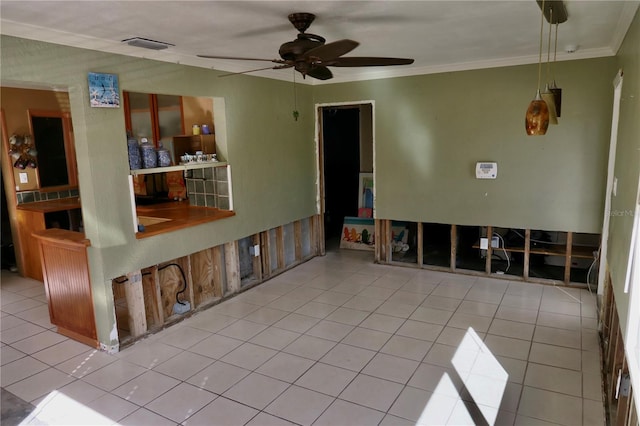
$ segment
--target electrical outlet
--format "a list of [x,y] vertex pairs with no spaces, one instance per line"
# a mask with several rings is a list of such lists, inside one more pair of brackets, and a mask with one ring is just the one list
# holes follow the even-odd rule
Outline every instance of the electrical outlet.
[[253,255],[255,257],[259,257],[260,255],[260,247],[259,245],[255,245],[250,247],[249,246],[250,254]]
[[19,179],[21,184],[25,184],[28,183],[28,174],[23,172],[19,173]]
[[480,249],[484,250],[488,249],[488,238],[480,238]]
[[499,237],[495,236],[493,236],[491,242],[491,247],[494,248],[499,248],[500,246],[500,242]]

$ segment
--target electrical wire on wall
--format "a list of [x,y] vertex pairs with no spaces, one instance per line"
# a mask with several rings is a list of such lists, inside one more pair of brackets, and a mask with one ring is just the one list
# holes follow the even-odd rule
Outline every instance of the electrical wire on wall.
[[181,305],[187,305],[187,303],[180,301],[179,296],[181,294],[185,292],[186,290],[187,285],[186,276],[182,268],[179,264],[175,263],[170,263],[168,264],[158,268],[158,271],[160,271],[167,268],[171,266],[174,266],[178,268],[182,276],[183,282],[183,286],[181,290],[177,292],[175,296],[176,298],[176,302]]
[[507,273],[509,271],[510,265],[510,258],[507,252],[505,247],[505,243],[503,237],[499,234],[495,232],[494,231],[493,236],[497,236],[501,242],[502,247],[501,247],[505,255],[507,262],[507,267],[505,271],[503,271],[503,273]]
[[598,249],[598,250],[594,256],[594,259],[589,268],[587,274],[586,282],[588,290],[589,290],[590,294],[594,294],[592,293],[591,284],[591,273],[594,267],[598,262],[600,258],[601,249],[601,245]]
[[[178,304],[186,306],[188,304],[179,299],[179,295],[184,293],[186,291],[187,285],[186,275],[185,275],[184,271],[180,265],[176,263],[170,263],[158,268],[158,272],[159,271],[163,270],[171,266],[174,266],[178,268],[182,276],[182,280],[183,284],[182,289],[176,293],[175,297]],[[121,280],[114,279],[113,281],[119,284],[123,284],[128,281],[128,278],[125,278]],[[141,274],[142,276],[147,275],[151,275],[151,272],[145,272]]]

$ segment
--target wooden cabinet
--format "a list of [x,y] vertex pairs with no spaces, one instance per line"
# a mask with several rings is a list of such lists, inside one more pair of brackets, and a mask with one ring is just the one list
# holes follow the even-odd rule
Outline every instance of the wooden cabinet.
[[87,248],[90,244],[83,233],[60,229],[49,229],[32,234],[38,243],[51,324],[58,326],[58,332],[73,339],[97,348],[99,344],[97,335],[87,253]]
[[207,154],[216,154],[215,138],[215,134],[209,134],[207,135],[182,135],[173,137],[173,147],[175,160],[178,164],[180,156],[181,156],[187,153],[194,154],[197,150]]
[[181,96],[128,92],[124,90],[123,94],[126,131],[136,138],[147,137],[157,148],[161,144],[168,146],[173,135],[184,133],[183,121],[182,100]]
[[[54,200],[20,204],[17,206],[16,213],[18,225],[19,253],[15,253],[21,258],[22,272],[23,276],[38,280],[43,282],[43,274],[39,255],[38,242],[33,238],[32,234],[52,227],[61,227],[78,230],[78,223],[80,219],[80,203],[77,197]],[[68,222],[56,224],[52,217],[53,214],[60,214],[68,216]]]

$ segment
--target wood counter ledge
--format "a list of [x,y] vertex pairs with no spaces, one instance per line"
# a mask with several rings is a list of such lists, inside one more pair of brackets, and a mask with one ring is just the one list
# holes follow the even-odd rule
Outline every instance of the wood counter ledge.
[[65,210],[81,208],[81,205],[79,197],[72,197],[70,198],[64,198],[52,200],[33,202],[18,204],[16,208],[19,210],[24,210],[45,213]]
[[52,228],[34,232],[32,235],[36,238],[47,241],[62,244],[69,246],[76,246],[87,247],[91,245],[90,240],[86,238],[84,233],[63,229]]
[[155,218],[167,219],[167,221],[146,226],[144,231],[136,233],[136,238],[140,239],[197,225],[233,216],[236,214],[232,211],[225,210],[209,207],[205,207],[191,206],[188,201],[177,201],[152,205],[137,206],[136,211],[138,216],[145,216]]

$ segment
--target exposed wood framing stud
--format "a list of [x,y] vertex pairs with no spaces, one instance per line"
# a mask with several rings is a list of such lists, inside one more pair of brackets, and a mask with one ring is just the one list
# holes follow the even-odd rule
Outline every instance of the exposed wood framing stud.
[[487,232],[486,237],[488,240],[488,247],[486,251],[485,264],[485,273],[487,274],[491,274],[491,263],[493,252],[493,248],[491,244],[492,237],[493,233],[493,229],[491,225],[487,227]]
[[142,275],[140,270],[138,270],[127,274],[127,280],[124,284],[125,294],[129,315],[129,327],[131,335],[135,337],[146,333],[147,329],[147,325],[144,302],[144,295],[142,283]]
[[195,306],[199,306],[209,301],[215,297],[214,292],[214,275],[213,254],[211,249],[207,249],[189,255],[192,274],[192,284],[194,292]]
[[385,220],[385,256],[385,261],[387,262],[391,262],[392,258],[392,250],[390,244],[391,246],[392,236],[392,221],[390,220]]
[[565,284],[570,284],[570,279],[572,259],[573,232],[567,232],[566,252],[565,256],[565,260],[564,279]]
[[526,229],[525,232],[524,260],[523,269],[523,276],[525,280],[529,278],[530,268],[530,249],[531,233],[531,229]]
[[385,259],[382,254],[384,250],[385,245],[384,238],[382,238],[383,234],[382,230],[383,226],[382,225],[382,221],[378,219],[374,219],[374,236],[375,240],[374,251],[374,259],[376,263],[379,263]]
[[295,258],[296,262],[300,262],[302,259],[302,244],[301,240],[302,236],[302,225],[300,220],[294,222],[294,240]]
[[265,279],[271,276],[272,270],[271,272],[270,244],[269,231],[260,232],[261,261],[262,259],[262,275]]
[[457,253],[457,227],[454,223],[452,226],[451,224],[451,241],[450,264],[450,268],[453,273],[456,269]]
[[[256,280],[262,281],[263,277],[262,272],[262,267],[261,260],[260,256],[253,256],[252,260],[253,268],[253,273]],[[251,237],[252,245],[260,247],[260,234],[255,234]]]
[[278,270],[282,270],[286,267],[285,258],[284,235],[284,230],[283,226],[276,227],[276,240],[277,266]]
[[423,253],[424,246],[423,235],[423,226],[422,222],[418,222],[417,225],[417,263],[419,267],[422,267],[424,258]]
[[240,269],[238,254],[238,241],[232,241],[234,242],[225,243],[224,248],[227,289],[228,293],[235,293],[239,291],[241,286]]
[[164,322],[164,317],[162,307],[162,301],[160,292],[160,288],[157,277],[157,267],[146,268],[142,272],[142,283],[144,295],[144,301],[146,313],[147,325],[148,328],[152,327],[157,328],[162,326]]
[[323,256],[326,254],[326,248],[324,236],[325,235],[324,226],[324,215],[315,215],[317,235],[318,246],[318,250],[316,254]]
[[226,281],[223,273],[224,269],[223,252],[224,249],[223,246],[216,246],[212,248],[213,275],[214,297],[222,297],[225,292],[225,285]]

